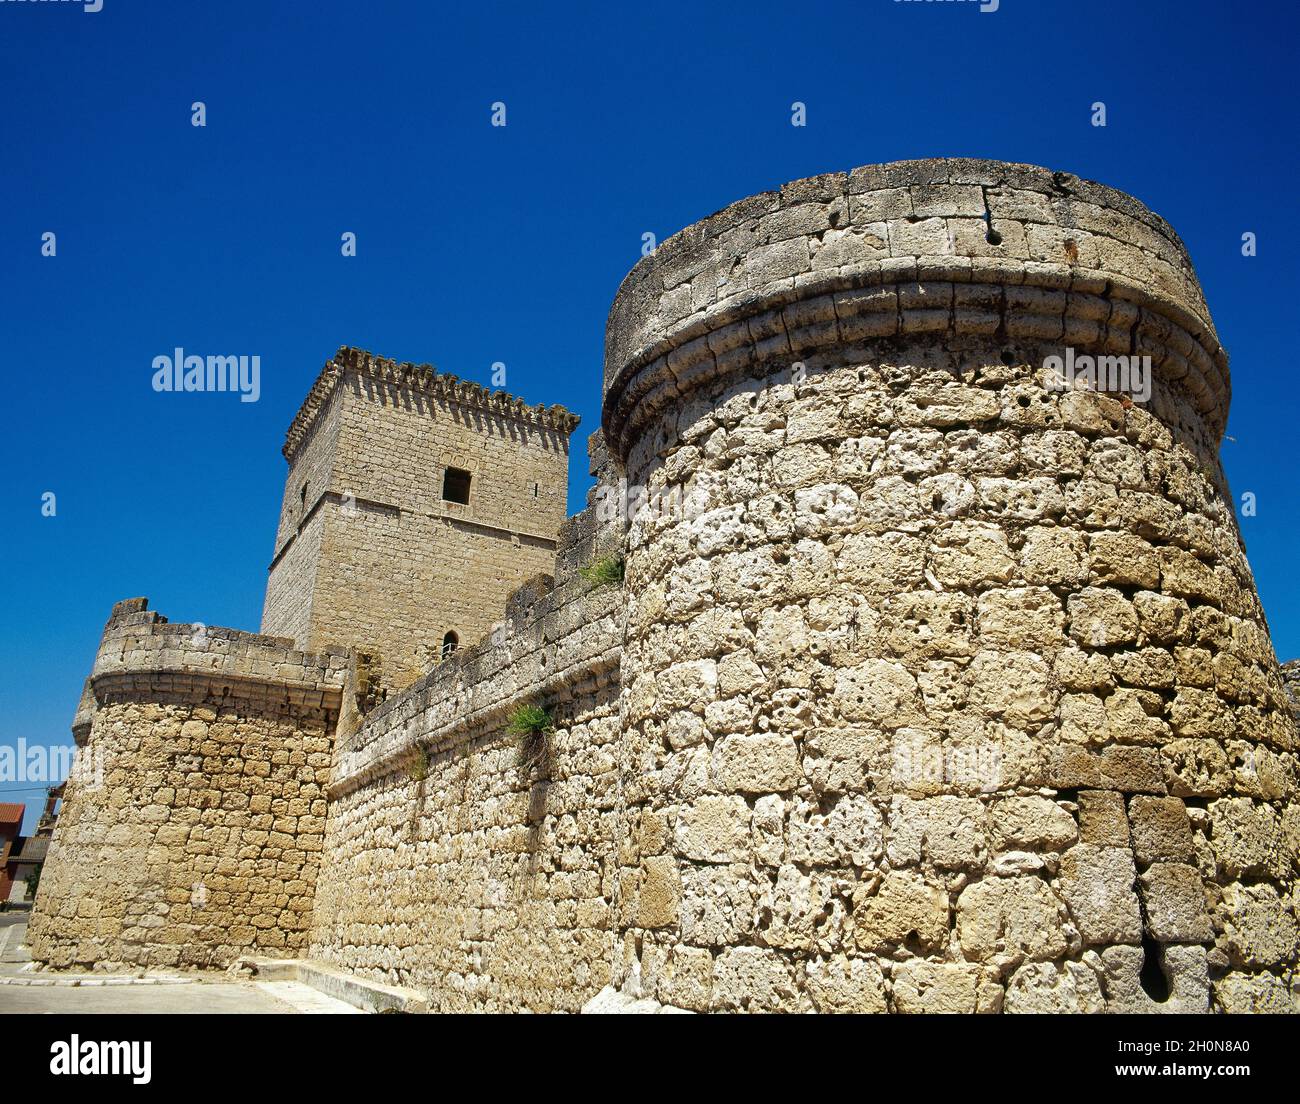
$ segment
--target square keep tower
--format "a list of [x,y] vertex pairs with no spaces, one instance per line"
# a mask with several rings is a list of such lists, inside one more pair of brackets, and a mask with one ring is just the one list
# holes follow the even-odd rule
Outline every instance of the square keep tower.
[[344,346],[323,369],[289,429],[283,451],[289,466],[263,612],[262,633],[290,637],[305,651],[339,644],[379,655],[384,685],[395,688],[413,681],[430,662],[452,647],[477,642],[501,617],[508,594],[531,575],[553,572],[557,533],[566,516],[569,437],[580,419],[560,406],[529,406],[518,398],[435,372],[431,367],[395,362]]

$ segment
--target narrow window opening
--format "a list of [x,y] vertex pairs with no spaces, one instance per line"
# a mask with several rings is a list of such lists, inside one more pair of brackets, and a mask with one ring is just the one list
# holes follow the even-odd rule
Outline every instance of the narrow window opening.
[[458,648],[458,635],[453,631],[448,631],[443,638],[441,654],[443,659],[450,657]]
[[300,505],[305,507],[308,490],[308,482],[303,482],[300,492]]
[[469,504],[471,476],[470,472],[450,467],[445,469],[443,482],[442,495],[443,500],[463,504]]
[[534,497],[539,497],[539,484],[535,482],[533,492]]

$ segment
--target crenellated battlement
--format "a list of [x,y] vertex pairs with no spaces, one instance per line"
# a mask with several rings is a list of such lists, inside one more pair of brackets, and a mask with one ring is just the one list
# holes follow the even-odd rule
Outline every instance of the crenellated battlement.
[[[319,655],[296,650],[292,640],[199,623],[173,623],[156,611],[149,610],[147,597],[117,602],[106,625],[87,685],[95,704],[133,694],[147,696],[165,692],[201,703],[240,697],[260,699],[264,704],[282,703],[285,707],[322,709],[336,714],[349,663],[347,649],[329,648]],[[84,730],[94,716],[84,699],[73,728]]]
[[438,373],[432,365],[395,361],[354,347],[342,346],[323,368],[287,431],[282,453],[292,463],[305,439],[309,436],[319,414],[348,372],[387,385],[411,390],[431,397],[449,407],[481,412],[513,420],[523,424],[559,431],[567,435],[577,427],[581,419],[560,405],[531,404],[502,390],[494,390],[449,374]]

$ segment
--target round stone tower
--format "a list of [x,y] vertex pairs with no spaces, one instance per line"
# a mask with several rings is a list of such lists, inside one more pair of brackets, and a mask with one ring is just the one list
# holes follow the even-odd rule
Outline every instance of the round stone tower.
[[667,240],[626,277],[609,316],[603,429],[627,476],[627,617],[622,673],[627,844],[620,858],[621,954],[615,977],[626,992],[689,1009],[955,1011],[1294,1011],[1297,919],[1296,733],[1217,453],[1230,402],[1227,362],[1184,245],[1164,221],[1131,197],[1066,173],[1001,162],[938,159],[874,166],[802,180],[739,202]]

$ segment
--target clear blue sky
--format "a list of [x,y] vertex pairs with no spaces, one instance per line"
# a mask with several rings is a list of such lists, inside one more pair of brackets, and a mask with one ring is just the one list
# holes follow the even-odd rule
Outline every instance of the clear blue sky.
[[[1296,239],[1295,6],[1198,0],[1002,0],[997,13],[963,2],[655,4],[650,15],[613,5],[444,5],[399,0],[109,0],[94,14],[75,3],[0,2],[0,337],[5,356],[3,600],[0,742],[62,742],[111,604],[141,594],[168,617],[256,630],[284,474],[282,435],[319,368],[343,342],[487,383],[493,361],[506,362],[509,389],[532,401],[561,402],[582,415],[572,469],[571,510],[586,495],[585,436],[598,425],[603,321],[647,230],[661,239],[738,198],[804,176],[874,162],[933,155],[988,156],[1065,169],[1130,191],[1172,222],[1188,244],[1233,366],[1234,399],[1224,459],[1234,493],[1255,492],[1259,513],[1241,524],[1280,656],[1300,656],[1300,607],[1290,581],[1297,544],[1296,392],[1290,360],[1300,289]],[[262,398],[153,393],[151,360],[178,345],[195,352],[260,354]],[[0,783],[0,800],[28,800],[30,829],[41,795]],[[789,126],[792,101],[807,103],[807,128]],[[1259,256],[1240,256],[1242,232],[1259,234]],[[507,128],[488,125],[492,102],[507,103]],[[1106,129],[1088,124],[1094,100],[1108,104]],[[340,256],[342,232],[358,234],[358,257]],[[208,127],[190,126],[192,102],[207,103]],[[57,258],[40,257],[43,232],[57,233]],[[43,492],[57,494],[57,517],[41,517]]]

